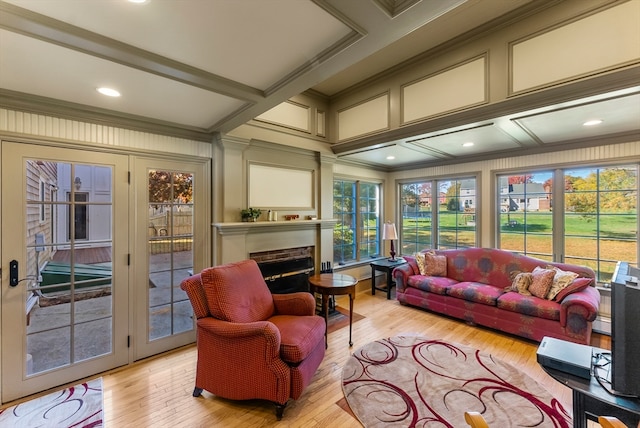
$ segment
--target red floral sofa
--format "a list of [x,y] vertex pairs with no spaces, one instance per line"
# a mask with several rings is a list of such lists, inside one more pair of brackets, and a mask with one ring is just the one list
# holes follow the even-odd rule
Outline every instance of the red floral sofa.
[[[601,295],[594,286],[595,276],[593,269],[582,266],[549,262],[498,249],[478,248],[448,250],[423,250],[420,255],[428,253],[446,258],[446,273],[440,272],[441,276],[421,274],[415,256],[402,256],[409,262],[394,269],[393,274],[396,284],[397,299],[401,304],[415,306],[537,341],[541,341],[544,335],[583,344],[590,344],[592,324],[597,315]],[[572,281],[570,286],[551,299],[522,294],[515,289],[514,276],[524,271],[528,276],[537,267],[544,268],[553,266],[562,271],[578,273],[578,278]]]

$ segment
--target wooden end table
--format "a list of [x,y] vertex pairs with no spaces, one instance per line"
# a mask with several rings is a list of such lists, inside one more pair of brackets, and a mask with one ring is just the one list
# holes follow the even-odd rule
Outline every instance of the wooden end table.
[[[394,285],[392,274],[393,269],[407,262],[402,258],[398,258],[394,261],[387,259],[377,260],[370,263],[371,269],[371,279],[372,295],[375,295],[375,290],[386,291],[388,300],[390,299],[392,286]],[[375,283],[375,271],[380,271],[385,272],[386,276],[387,284],[386,288],[377,287]]]
[[[353,277],[345,274],[329,273],[322,273],[324,274],[314,275],[309,278],[310,288],[311,293],[319,293],[322,297],[322,310],[324,314],[325,323],[328,328],[328,300],[330,295],[349,295],[349,346],[353,346],[352,337],[352,327],[353,301],[355,298],[356,286],[358,281]],[[328,348],[327,331],[325,328],[325,348]]]

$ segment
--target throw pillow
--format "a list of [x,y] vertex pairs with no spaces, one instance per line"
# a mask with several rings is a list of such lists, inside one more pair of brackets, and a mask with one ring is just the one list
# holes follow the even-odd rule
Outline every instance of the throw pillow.
[[570,294],[583,290],[590,286],[593,280],[592,278],[585,278],[581,277],[575,279],[566,287],[556,294],[554,301],[561,302],[564,298]]
[[446,256],[442,255],[437,255],[435,252],[431,251],[424,254],[426,268],[425,266],[426,276],[447,276],[447,269]]
[[537,297],[544,299],[548,293],[552,285],[555,274],[555,271],[551,269],[547,269],[536,267],[532,273],[532,280],[531,284],[528,289],[531,294]]
[[418,252],[414,254],[415,259],[419,269],[420,274],[422,275],[426,275],[426,269],[425,258],[423,253]]
[[554,299],[559,292],[568,286],[578,277],[577,273],[568,271],[564,271],[554,266],[547,266],[547,269],[553,269],[555,273],[553,281],[551,288],[548,293],[546,298],[550,300]]
[[508,287],[510,291],[515,291],[523,295],[532,295],[528,290],[532,282],[533,277],[532,273],[528,272],[521,272],[516,275],[513,280],[511,287]]

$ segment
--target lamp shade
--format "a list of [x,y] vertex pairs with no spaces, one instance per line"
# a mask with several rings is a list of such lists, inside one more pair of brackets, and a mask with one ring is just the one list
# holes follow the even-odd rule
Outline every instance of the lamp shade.
[[394,223],[389,222],[385,222],[383,227],[382,234],[382,239],[385,240],[393,240],[398,239],[396,228]]

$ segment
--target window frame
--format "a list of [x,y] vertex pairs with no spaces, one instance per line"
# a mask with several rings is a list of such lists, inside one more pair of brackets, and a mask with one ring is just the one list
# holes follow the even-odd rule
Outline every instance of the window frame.
[[[507,250],[541,259],[548,259],[555,262],[583,264],[593,268],[596,273],[596,280],[599,285],[608,284],[610,280],[610,272],[601,269],[601,266],[614,264],[611,257],[607,257],[601,249],[603,240],[613,240],[607,236],[602,237],[602,229],[599,219],[604,215],[612,215],[606,211],[603,212],[598,202],[595,207],[595,211],[587,213],[597,218],[591,227],[596,229],[593,234],[567,233],[567,219],[576,216],[576,212],[568,212],[566,206],[566,196],[577,193],[565,190],[567,173],[580,170],[588,171],[597,173],[597,187],[591,191],[599,198],[602,193],[617,191],[600,187],[599,173],[603,170],[621,168],[635,168],[635,204],[636,245],[635,252],[635,259],[619,260],[628,262],[634,266],[640,264],[640,243],[638,239],[638,231],[640,227],[640,216],[638,212],[638,195],[640,191],[640,162],[626,161],[604,162],[587,163],[576,165],[565,165],[551,169],[524,169],[494,172],[494,189],[496,193],[495,216],[495,247],[504,248],[502,244],[502,225],[500,209],[501,203],[501,177],[549,173],[553,183],[565,183],[560,186],[552,186],[551,195],[551,222],[550,243],[551,251],[547,255],[532,251],[527,251],[526,240],[523,245],[523,251],[507,248]],[[567,241],[572,238],[595,238],[596,255],[591,256],[576,254],[567,254]],[[634,242],[631,238],[624,240]],[[526,229],[526,223],[521,226]]]
[[[334,227],[333,260],[334,264],[342,266],[359,263],[382,257],[383,248],[381,235],[383,196],[383,183],[376,180],[334,176],[333,181],[333,193],[332,197],[333,207],[333,217],[338,220]],[[354,256],[350,258],[345,258],[345,244],[336,245],[336,231],[338,225],[343,224],[340,237],[344,236],[345,229],[343,220],[345,215],[353,215],[353,221],[349,228],[353,230],[353,242],[348,253]],[[335,187],[337,182],[342,183],[342,192],[341,197],[344,202],[344,185],[349,184],[353,190],[352,198],[354,205],[350,211],[336,211],[336,203]],[[362,211],[361,206],[362,198],[366,197],[368,201],[373,200],[367,195],[363,196],[363,185],[373,185],[377,190],[377,205],[374,211],[368,210]],[[365,225],[364,214],[368,217],[373,213],[377,222],[373,228]],[[373,230],[376,236],[375,240],[364,240],[367,230]],[[373,244],[375,249],[372,253],[368,248]],[[337,252],[338,248],[343,249]]]
[[[480,181],[479,173],[413,179],[399,181],[397,189],[400,224],[399,229],[400,240],[399,245],[401,256],[428,248],[440,249],[449,248],[465,248],[477,246],[480,241],[479,216],[481,209],[481,198],[477,188]],[[405,186],[414,186],[418,188],[429,187],[430,194],[424,197],[431,209],[426,217],[430,219],[429,232],[430,242],[426,244],[418,239],[408,242],[406,226],[404,196]],[[466,213],[459,208],[455,213],[456,220],[453,227],[449,226],[446,230],[453,230],[455,237],[453,245],[442,246],[441,234],[444,217],[441,207],[448,204],[448,196],[440,191],[440,185],[446,182],[454,182],[457,189],[457,185],[470,180],[474,181],[474,196],[463,195],[457,190],[454,196],[456,200],[460,201],[465,199],[475,201],[470,203],[474,210],[473,213]],[[474,241],[472,245],[461,245],[459,232],[464,225],[459,224],[458,216],[465,220],[468,215],[473,215],[473,225]],[[405,251],[408,246],[416,251]],[[422,199],[421,193],[417,198]],[[422,215],[414,218],[422,217]]]

